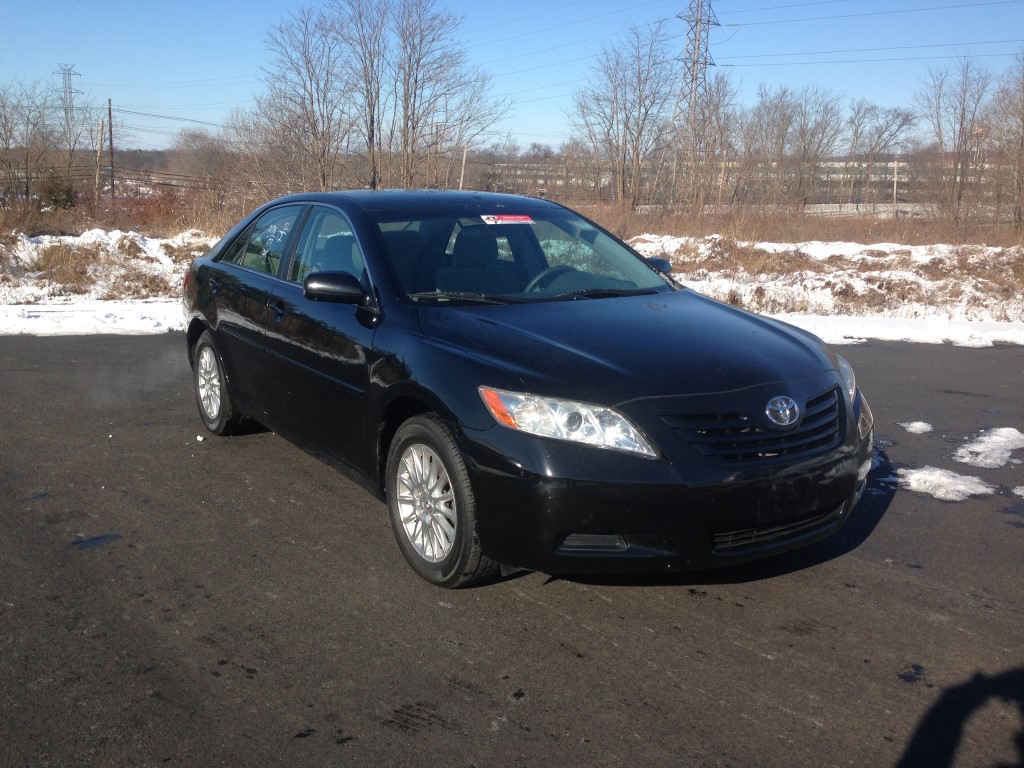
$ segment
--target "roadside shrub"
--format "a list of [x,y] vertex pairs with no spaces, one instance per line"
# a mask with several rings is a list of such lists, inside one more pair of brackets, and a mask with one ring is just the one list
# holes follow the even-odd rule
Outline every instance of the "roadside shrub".
[[79,193],[71,183],[58,177],[51,175],[43,181],[40,191],[40,196],[44,204],[48,207],[67,210],[75,207],[79,201]]

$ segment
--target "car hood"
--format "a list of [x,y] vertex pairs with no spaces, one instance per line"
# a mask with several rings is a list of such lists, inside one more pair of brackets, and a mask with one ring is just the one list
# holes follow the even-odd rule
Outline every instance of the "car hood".
[[[790,326],[725,305],[689,290],[654,295],[473,307],[426,308],[420,311],[421,330],[437,344],[466,352],[518,378],[522,391],[612,405],[639,398],[721,393],[776,382],[803,380],[834,368],[821,341]],[[510,386],[497,381],[478,383],[497,387]]]

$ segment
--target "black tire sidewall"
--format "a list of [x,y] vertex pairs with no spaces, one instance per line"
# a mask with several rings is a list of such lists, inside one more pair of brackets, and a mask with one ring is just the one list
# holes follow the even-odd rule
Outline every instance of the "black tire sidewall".
[[[475,545],[475,503],[461,453],[448,428],[437,417],[413,417],[399,428],[389,448],[386,466],[386,496],[389,515],[394,535],[403,554],[415,572],[430,583],[445,586],[460,583]],[[455,542],[450,553],[438,563],[432,563],[424,559],[412,545],[403,527],[397,500],[397,477],[401,456],[408,447],[416,444],[426,445],[440,458],[448,475],[455,499],[456,517],[456,529]]]
[[[193,356],[193,379],[195,396],[201,419],[205,427],[211,432],[218,435],[224,434],[228,428],[228,422],[231,416],[231,407],[227,392],[223,363],[219,352],[207,330],[200,337],[196,343]],[[200,354],[204,348],[210,348],[216,363],[218,383],[220,390],[220,406],[218,415],[216,419],[211,420],[202,402],[199,389],[200,368],[199,363]]]

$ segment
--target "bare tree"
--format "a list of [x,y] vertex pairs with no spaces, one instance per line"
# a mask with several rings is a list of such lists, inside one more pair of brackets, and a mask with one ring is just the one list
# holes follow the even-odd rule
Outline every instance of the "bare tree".
[[[397,0],[393,12],[392,33],[396,42],[392,69],[396,93],[392,140],[397,159],[396,176],[400,186],[407,188],[420,184],[445,185],[451,174],[454,149],[475,143],[483,132],[505,114],[508,103],[489,97],[490,79],[484,72],[469,67],[465,50],[456,44],[455,38],[462,19],[438,8],[436,0]],[[443,156],[450,158],[447,165],[436,163]]]
[[786,87],[773,89],[763,84],[759,87],[757,103],[742,114],[740,132],[741,156],[734,194],[735,200],[746,200],[757,199],[762,201],[781,202],[786,184],[787,159],[796,120],[796,96]]
[[0,84],[0,169],[3,175],[3,186],[0,192],[0,207],[6,207],[7,201],[15,193],[16,165],[15,155],[16,147],[15,141],[16,131],[16,94],[13,86]]
[[233,216],[236,211],[227,209],[233,193],[233,182],[234,153],[226,140],[204,129],[187,128],[181,131],[171,145],[176,170],[188,178],[189,183],[195,191],[190,198],[202,208],[195,211],[195,219],[209,221],[212,216],[222,215]]
[[30,85],[20,83],[0,89],[0,161],[3,171],[5,197],[22,197],[26,200],[31,199],[37,183],[45,173],[55,145],[53,127],[53,103],[49,88],[38,81]]
[[999,152],[1002,173],[1001,186],[1009,195],[1014,226],[1019,231],[1024,230],[1024,50],[1016,56],[1012,66],[1001,78],[994,96],[992,116],[993,139]]
[[273,127],[273,132],[291,144],[298,164],[293,170],[304,185],[311,182],[321,191],[332,189],[338,177],[340,165],[354,121],[350,114],[348,70],[345,50],[334,33],[333,23],[323,12],[307,7],[293,13],[273,30],[266,42],[272,58],[271,65],[265,72],[269,93],[257,101],[260,118]]
[[917,120],[910,110],[898,107],[884,108],[861,99],[851,103],[847,124],[849,145],[846,165],[846,180],[849,185],[848,202],[853,203],[856,197],[858,202],[864,194],[856,195],[857,184],[863,185],[873,179],[876,165],[883,155],[894,152],[907,137]]
[[834,151],[842,132],[843,124],[841,104],[842,96],[831,91],[813,86],[808,86],[801,90],[795,102],[795,115],[792,152],[796,165],[796,177],[791,194],[802,204],[806,204],[817,185],[821,165]]
[[438,7],[436,0],[334,0],[332,7],[334,35],[345,53],[352,80],[349,98],[350,109],[355,116],[360,148],[366,155],[365,185],[375,189],[387,180],[402,188],[422,185],[447,186],[453,183],[457,163],[491,126],[505,114],[509,103],[490,97],[490,76],[468,65],[466,53],[456,38],[462,19]]
[[936,152],[936,165],[940,190],[940,210],[957,225],[962,224],[979,200],[979,192],[985,169],[984,148],[988,133],[987,127],[982,123],[982,116],[992,83],[992,75],[967,58],[960,60],[954,70],[944,69],[930,70],[928,79],[916,98],[924,121],[929,125]]
[[224,134],[233,149],[234,166],[231,173],[238,182],[235,189],[236,201],[240,215],[250,210],[250,204],[254,201],[262,202],[289,191],[295,191],[288,176],[288,147],[282,146],[284,140],[269,130],[269,125],[258,112],[234,109],[226,122]]
[[640,202],[644,189],[644,166],[665,139],[674,95],[674,79],[668,47],[669,37],[662,22],[644,28],[632,27],[619,44],[602,48],[592,66],[590,82],[574,94],[572,119],[575,128],[593,145],[600,148],[612,165],[615,193],[620,205],[636,206]]
[[703,151],[700,161],[698,203],[702,211],[705,201],[715,199],[720,208],[731,171],[729,160],[734,156],[738,118],[738,92],[729,72],[716,72],[706,85]]
[[334,32],[344,49],[353,71],[353,86],[350,96],[362,145],[366,148],[367,170],[366,186],[375,190],[381,185],[385,135],[384,128],[385,117],[391,106],[387,100],[391,94],[383,85],[388,74],[390,51],[389,29],[392,12],[392,0],[336,0],[333,6]]

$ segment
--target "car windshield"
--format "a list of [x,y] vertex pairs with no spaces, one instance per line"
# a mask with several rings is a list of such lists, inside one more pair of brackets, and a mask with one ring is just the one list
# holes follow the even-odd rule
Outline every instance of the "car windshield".
[[411,300],[422,303],[485,303],[496,304],[612,297],[674,290],[672,282],[609,235],[586,220],[563,208],[523,213],[498,212],[491,215],[433,215],[421,218],[380,216],[376,222],[385,245],[385,258],[402,289]]

